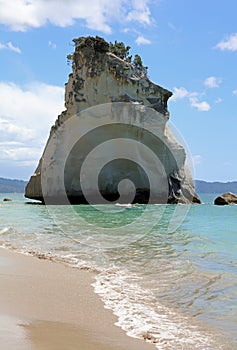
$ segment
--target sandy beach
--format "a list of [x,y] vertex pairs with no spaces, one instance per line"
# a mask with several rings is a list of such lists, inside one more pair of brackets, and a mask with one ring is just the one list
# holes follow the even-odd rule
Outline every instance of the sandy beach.
[[62,264],[21,254],[0,248],[0,348],[11,350],[75,350],[79,349],[86,350],[136,350],[149,350],[156,349],[154,345],[129,337],[118,327],[114,325],[116,318],[110,310],[106,310],[98,296],[94,294],[92,285],[93,279],[93,273],[86,271],[68,267]]

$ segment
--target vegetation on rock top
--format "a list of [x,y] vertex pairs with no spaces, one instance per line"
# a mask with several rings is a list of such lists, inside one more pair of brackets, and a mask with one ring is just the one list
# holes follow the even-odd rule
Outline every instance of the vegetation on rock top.
[[[102,38],[98,36],[94,37],[89,36],[87,37],[83,37],[75,38],[71,41],[73,41],[76,49],[82,49],[85,47],[92,47],[95,51],[104,52],[109,52],[113,54],[124,61],[130,63],[136,71],[143,75],[147,75],[147,71],[148,67],[143,66],[143,63],[140,55],[136,54],[133,59],[131,54],[130,56],[130,51],[131,47],[126,45],[122,42],[118,42],[116,39],[114,43],[111,42],[109,43]],[[68,63],[73,62],[74,58],[74,53],[67,55]]]

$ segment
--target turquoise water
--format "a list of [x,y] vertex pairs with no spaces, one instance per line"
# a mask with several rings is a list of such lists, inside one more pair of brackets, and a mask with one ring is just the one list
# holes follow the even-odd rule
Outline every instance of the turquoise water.
[[183,205],[137,205],[133,206],[103,205],[93,208],[89,206],[52,206],[48,207],[24,200],[23,195],[10,195],[12,202],[1,201],[10,194],[0,196],[0,245],[12,249],[34,255],[43,254],[45,258],[53,258],[81,268],[88,268],[97,272],[93,285],[106,307],[112,309],[118,320],[117,325],[124,329],[128,335],[146,339],[155,343],[158,349],[237,349],[237,206],[218,207],[213,205],[214,194],[200,196],[204,204],[191,206]]

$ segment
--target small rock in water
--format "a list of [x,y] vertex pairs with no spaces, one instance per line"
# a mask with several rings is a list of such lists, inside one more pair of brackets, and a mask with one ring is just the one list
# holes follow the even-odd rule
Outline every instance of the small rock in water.
[[226,192],[228,193],[225,193],[219,196],[214,200],[214,204],[217,205],[224,205],[237,204],[237,195],[234,194],[230,192]]
[[3,201],[5,202],[9,202],[13,200],[9,198],[8,198],[4,198]]
[[146,340],[147,340],[153,343],[156,343],[157,341],[157,339],[148,331],[146,332],[142,335],[145,341]]

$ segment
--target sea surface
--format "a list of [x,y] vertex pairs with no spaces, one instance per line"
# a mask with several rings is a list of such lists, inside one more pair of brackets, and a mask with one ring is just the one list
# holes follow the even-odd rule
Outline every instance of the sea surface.
[[[49,259],[61,261],[74,266],[95,271],[94,289],[103,301],[106,308],[112,309],[117,318],[117,325],[126,331],[128,335],[145,339],[156,344],[157,349],[213,350],[224,349],[237,349],[237,206],[213,206],[214,194],[200,194],[203,205],[102,205],[94,207],[84,205],[72,206],[46,206],[24,199],[23,194],[0,194],[0,246]],[[3,197],[10,197],[12,202],[3,202]]]

